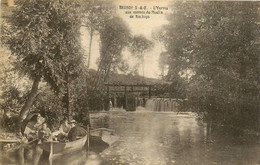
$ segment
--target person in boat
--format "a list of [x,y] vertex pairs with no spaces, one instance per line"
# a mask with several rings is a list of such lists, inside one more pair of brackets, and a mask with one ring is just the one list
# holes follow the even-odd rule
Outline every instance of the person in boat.
[[69,119],[65,118],[61,121],[60,129],[59,127],[59,133],[61,133],[65,135],[67,135],[69,131],[71,128],[71,127],[68,122],[68,120]]
[[42,127],[38,132],[38,138],[42,141],[52,140],[50,139],[51,137],[51,130],[47,127],[47,123],[45,121],[42,125]]
[[69,123],[71,124],[71,128],[68,134],[68,140],[70,141],[74,141],[80,138],[85,136],[87,133],[87,131],[83,128],[77,125],[76,126],[76,122],[77,121],[73,120]]
[[24,133],[25,137],[30,141],[33,139],[39,138],[38,137],[38,132],[42,127],[42,125],[45,120],[38,112],[37,114],[33,114],[33,115],[30,120],[27,124],[25,128]]
[[64,118],[61,122],[59,130],[54,132],[53,135],[56,136],[58,141],[66,141],[67,139],[68,134],[71,128],[71,127],[68,122],[68,119],[66,118]]
[[38,135],[39,130],[42,129],[42,124],[43,124],[45,120],[39,113],[35,113],[28,116],[26,120],[29,122],[25,125],[25,127],[23,133],[23,134],[28,140],[30,144],[30,145],[25,146],[20,148],[19,153],[20,160],[22,165],[24,162],[24,157],[30,157],[31,163],[31,164],[36,165],[37,165],[39,161],[43,151],[42,150],[38,145],[39,138]]

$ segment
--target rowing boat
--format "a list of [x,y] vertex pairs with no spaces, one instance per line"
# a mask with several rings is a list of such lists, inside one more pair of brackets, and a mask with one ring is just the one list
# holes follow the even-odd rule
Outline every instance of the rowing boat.
[[117,140],[118,142],[119,136],[115,134],[115,130],[104,128],[98,128],[96,129],[90,130],[90,134],[91,136],[90,138],[96,137],[100,137],[102,141],[106,143],[110,146],[116,142]]
[[39,147],[45,151],[50,153],[51,151],[51,142],[52,144],[52,150],[53,156],[57,156],[62,155],[68,153],[69,153],[82,149],[85,145],[88,138],[88,135],[85,135],[85,136],[77,140],[69,142],[65,142],[51,141],[46,141],[40,144],[39,143]]

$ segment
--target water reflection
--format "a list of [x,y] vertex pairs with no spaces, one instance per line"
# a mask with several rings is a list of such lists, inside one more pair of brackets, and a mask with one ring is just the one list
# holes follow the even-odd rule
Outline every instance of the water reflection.
[[[247,143],[242,144],[238,142],[237,144],[228,139],[234,136],[229,135],[223,136],[225,135],[221,132],[208,133],[207,125],[197,120],[195,114],[178,114],[170,112],[165,112],[159,113],[143,111],[139,111],[135,112],[110,112],[103,116],[106,116],[109,128],[114,129],[121,137],[118,142],[101,153],[101,165],[114,164],[132,164],[141,165],[145,164],[150,165],[167,164],[199,164],[197,165],[206,164],[204,165],[213,164],[259,164],[260,160],[257,156],[260,155],[260,149],[259,144],[255,143],[251,144]],[[105,120],[97,118],[98,114],[93,114],[92,116],[97,119],[92,120],[92,125],[98,127],[101,125],[100,120]]]
[[61,156],[57,159],[56,158],[53,162],[54,165],[58,164],[56,165],[84,165],[84,164],[86,160],[88,155],[87,156],[87,152],[86,150],[83,150],[75,152],[72,154],[68,154]]
[[[143,110],[133,112],[117,111],[113,111],[106,113],[91,114],[91,123],[93,127],[106,127],[111,129],[115,129],[116,133],[120,136],[119,140],[111,146],[94,150],[97,145],[91,147],[92,150],[88,153],[86,149],[68,155],[64,155],[58,159],[54,160],[53,164],[58,165],[114,165],[118,164],[123,165],[168,165],[172,164],[181,165],[210,165],[214,164],[235,165],[255,165],[260,164],[260,147],[258,141],[253,141],[253,138],[247,136],[244,137],[226,128],[220,129],[209,129],[209,125],[197,120],[196,114],[178,114],[171,112],[157,112],[147,111]],[[40,164],[48,164],[48,156],[44,156]],[[241,136],[243,140],[238,140]]]

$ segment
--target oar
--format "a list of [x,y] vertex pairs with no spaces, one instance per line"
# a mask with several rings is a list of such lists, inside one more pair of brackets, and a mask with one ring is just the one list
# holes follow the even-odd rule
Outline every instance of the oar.
[[52,132],[51,134],[51,138],[50,147],[49,162],[49,165],[52,165],[53,161],[53,145],[52,138],[53,140],[52,136]]

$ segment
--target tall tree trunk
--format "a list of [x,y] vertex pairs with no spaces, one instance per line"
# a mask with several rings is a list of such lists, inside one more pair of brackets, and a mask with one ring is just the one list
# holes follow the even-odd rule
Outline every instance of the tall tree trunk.
[[91,54],[92,42],[93,38],[93,34],[94,30],[93,31],[92,27],[90,27],[90,37],[89,48],[89,52],[88,61],[87,68],[91,67],[90,66]]
[[142,55],[142,66],[143,78],[143,84],[145,79],[144,66],[144,55]]
[[106,74],[104,79],[104,83],[109,82],[109,75],[112,63],[113,63],[113,60],[115,55],[111,55],[110,59],[109,60],[108,68],[106,68]]
[[164,64],[162,67],[162,74],[161,72],[162,76],[162,81],[164,78]]
[[20,127],[22,122],[25,118],[26,118],[30,108],[36,96],[37,96],[38,88],[40,81],[41,78],[40,77],[36,77],[33,82],[33,83],[30,94],[28,95],[28,99],[26,101],[20,112],[19,119]]
[[70,107],[70,90],[69,75],[69,70],[66,76],[66,111],[68,112],[66,112],[68,120],[70,120],[70,114],[71,116]]

